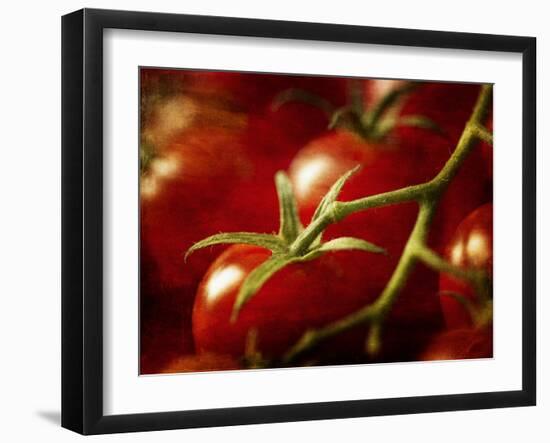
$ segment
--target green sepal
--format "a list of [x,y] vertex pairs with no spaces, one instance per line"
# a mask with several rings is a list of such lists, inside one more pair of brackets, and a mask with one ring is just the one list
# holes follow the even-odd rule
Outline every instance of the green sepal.
[[299,219],[295,197],[292,188],[292,186],[288,177],[283,171],[278,171],[275,176],[275,181],[279,202],[280,223],[279,236],[289,246],[302,231],[303,227]]
[[327,100],[318,95],[302,89],[296,88],[290,88],[283,91],[275,97],[271,105],[271,109],[274,111],[278,110],[280,107],[287,103],[300,103],[307,104],[320,109],[329,117],[334,113],[334,106]]
[[223,244],[244,244],[262,247],[270,250],[274,253],[282,253],[287,250],[287,246],[283,240],[277,236],[272,234],[253,233],[245,232],[233,232],[229,233],[222,233],[211,236],[197,242],[188,249],[185,255],[185,259],[196,250],[211,246]]
[[316,258],[320,254],[329,252],[348,250],[359,250],[367,252],[382,254],[386,254],[386,250],[374,244],[359,238],[349,237],[341,237],[328,241],[313,249],[305,255],[304,254],[303,259]]
[[270,278],[278,271],[289,264],[300,261],[300,257],[295,257],[284,255],[274,255],[253,270],[243,282],[237,295],[233,308],[231,319],[232,323],[236,320],[241,309],[248,300],[258,292],[269,278]]

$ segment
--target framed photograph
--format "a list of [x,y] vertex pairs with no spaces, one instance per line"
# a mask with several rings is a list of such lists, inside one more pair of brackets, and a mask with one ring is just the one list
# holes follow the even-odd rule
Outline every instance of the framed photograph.
[[535,255],[536,251],[535,38],[200,16],[84,9],[62,17],[62,242],[62,426],[83,434],[93,434],[536,405]]

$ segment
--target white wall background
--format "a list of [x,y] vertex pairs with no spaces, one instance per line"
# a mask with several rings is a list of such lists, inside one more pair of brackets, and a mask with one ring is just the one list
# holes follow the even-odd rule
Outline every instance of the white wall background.
[[[544,2],[525,0],[521,2],[484,2],[465,0],[454,3],[427,0],[379,2],[360,2],[349,0],[334,2],[283,0],[264,2],[209,0],[180,3],[165,0],[65,1],[48,2],[8,2],[2,7],[0,88],[0,296],[3,302],[0,306],[0,439],[8,442],[31,441],[75,441],[83,438],[59,427],[60,401],[60,16],[82,6],[324,22],[537,36],[538,40],[539,227],[550,223],[549,180],[542,177],[544,171],[550,173],[549,156],[543,154],[544,122],[550,120],[550,96],[543,79],[550,76],[550,36]],[[512,441],[545,442],[550,439],[550,384],[546,376],[550,369],[550,325],[546,320],[549,303],[543,297],[550,289],[550,277],[542,275],[549,260],[550,234],[539,228],[539,386],[537,407],[298,423],[121,435],[96,437],[93,441],[205,441],[274,442],[304,439],[326,442],[364,440],[441,442]]]

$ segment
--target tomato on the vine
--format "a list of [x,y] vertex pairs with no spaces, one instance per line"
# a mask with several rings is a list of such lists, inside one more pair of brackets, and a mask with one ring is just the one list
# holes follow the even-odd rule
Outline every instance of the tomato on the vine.
[[210,250],[199,251],[188,265],[184,266],[183,254],[192,244],[212,232],[237,229],[231,218],[225,216],[224,198],[236,184],[249,174],[250,166],[243,152],[239,132],[231,130],[192,128],[173,138],[150,157],[143,169],[140,186],[140,205],[141,293],[142,373],[156,372],[164,362],[184,353],[194,352],[191,334],[191,311],[196,288],[203,274],[214,257]]
[[[248,277],[274,256],[300,254],[286,245],[284,251],[236,243],[214,260],[216,249],[201,249],[184,265],[184,252],[198,241],[214,233],[244,231],[275,232],[277,206],[271,178],[276,171],[288,167],[288,159],[294,156],[289,170],[302,222],[309,222],[320,201],[337,179],[356,166],[361,166],[342,191],[339,200],[353,200],[425,182],[437,174],[449,156],[471,111],[477,86],[427,85],[399,98],[398,107],[368,114],[356,103],[332,114],[331,130],[327,130],[324,111],[301,103],[285,103],[277,109],[270,106],[277,95],[286,88],[301,88],[341,107],[345,96],[345,80],[221,72],[203,73],[190,71],[178,74],[177,90],[153,100],[142,133],[143,146],[152,145],[151,153],[142,156],[141,201],[141,225],[142,271],[142,308],[142,372],[193,370],[208,370],[214,366],[228,369],[250,364],[251,353],[276,362],[311,328],[321,328],[372,303],[380,296],[395,268],[417,217],[418,203],[409,202],[370,209],[347,217],[322,233],[325,240],[351,236],[373,242],[385,249],[386,255],[367,254],[357,250],[332,250],[310,261],[292,261],[272,275],[239,312],[238,317],[232,316]],[[418,264],[383,322],[380,352],[374,357],[365,354],[368,323],[334,337],[305,357],[323,363],[362,361],[400,361],[416,359],[442,324],[441,309],[451,311],[445,297],[437,298],[437,274]],[[430,242],[438,248],[470,209],[491,199],[491,153],[484,145],[468,158],[443,197]],[[412,116],[418,128],[399,129],[401,117]],[[145,88],[158,87],[159,78],[146,76]],[[198,351],[193,359],[181,359],[182,354]],[[427,129],[433,121],[444,135]],[[192,317],[193,343],[189,338]],[[206,103],[207,112],[202,112],[201,103]]]
[[[480,90],[479,84],[442,83],[426,83],[418,86],[404,102],[401,112],[404,115],[411,113],[423,115],[437,124],[441,131],[439,133],[410,126],[401,126],[396,129],[397,137],[415,151],[418,159],[415,165],[420,181],[424,182],[436,176],[443,166],[456,146],[473,108]],[[430,235],[430,245],[441,251],[462,219],[477,207],[492,200],[492,147],[485,143],[479,142],[448,187],[439,203],[437,212]]]
[[[269,231],[276,216],[277,206],[271,178],[283,161],[310,135],[322,130],[323,118],[317,110],[298,105],[272,111],[268,105],[273,96],[285,87],[298,85],[337,96],[340,90],[334,87],[340,80],[233,73],[212,73],[181,70],[141,69],[141,180],[140,184],[141,220],[142,372],[153,372],[167,360],[194,349],[190,339],[190,312],[197,285],[214,257],[211,250],[198,251],[187,265],[183,267],[183,253],[195,242],[213,232],[228,231],[243,229]],[[258,94],[246,94],[256,89]]]
[[[254,329],[258,329],[259,349],[269,358],[278,358],[309,328],[321,327],[373,302],[381,293],[396,265],[416,217],[417,205],[411,203],[379,208],[355,215],[325,230],[326,240],[344,236],[353,236],[373,241],[385,248],[387,255],[380,256],[356,251],[330,253],[311,262],[290,265],[272,277],[258,293],[244,308],[235,324],[230,323],[230,315],[242,282],[252,271],[272,255],[268,250],[244,245],[230,247],[213,263],[199,287],[193,314],[193,326],[195,342],[199,351],[224,352],[237,356],[244,354],[248,334]],[[393,166],[406,158],[396,146],[368,143],[349,132],[335,131],[304,148],[292,164],[290,174],[299,209],[304,222],[310,217],[323,196],[337,179],[358,164],[364,167],[346,185],[342,192],[342,201],[400,188],[408,184],[409,174]],[[382,361],[410,360],[414,358],[441,323],[439,301],[432,295],[436,289],[436,276],[420,264],[390,314],[383,332],[381,352],[376,358]],[[365,360],[366,326],[339,338],[338,350]]]
[[[461,222],[454,235],[445,249],[445,258],[453,265],[463,269],[485,271],[489,283],[492,279],[493,271],[493,204],[486,204],[476,209]],[[472,314],[465,304],[470,303],[473,309],[485,309],[479,304],[486,302],[469,282],[442,272],[440,279],[440,297],[442,309],[446,323],[449,328],[459,328],[473,325]],[[492,294],[484,294],[490,297]]]

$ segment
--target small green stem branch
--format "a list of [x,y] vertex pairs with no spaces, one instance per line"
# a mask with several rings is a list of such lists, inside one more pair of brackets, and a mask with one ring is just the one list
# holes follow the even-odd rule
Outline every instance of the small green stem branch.
[[476,285],[482,280],[486,278],[486,274],[484,271],[472,269],[465,269],[453,265],[439,255],[434,251],[424,245],[419,245],[415,252],[417,258],[434,270],[446,273],[458,278],[469,282],[474,285]]
[[[379,331],[382,323],[406,283],[416,264],[420,260],[436,270],[450,273],[456,276],[471,279],[473,274],[467,274],[453,267],[426,246],[426,241],[439,199],[479,139],[492,143],[492,136],[483,126],[492,96],[492,85],[483,85],[472,114],[453,153],[436,177],[425,183],[348,202],[333,202],[330,210],[309,225],[296,239],[291,248],[292,253],[301,253],[331,224],[337,222],[354,213],[376,207],[413,201],[419,204],[417,219],[398,263],[386,286],[376,301],[353,313],[322,328],[307,331],[283,358],[283,363],[288,364],[326,339],[357,326],[368,322],[372,323],[371,331]],[[376,353],[379,343],[379,339],[368,340],[367,349],[372,353]]]

